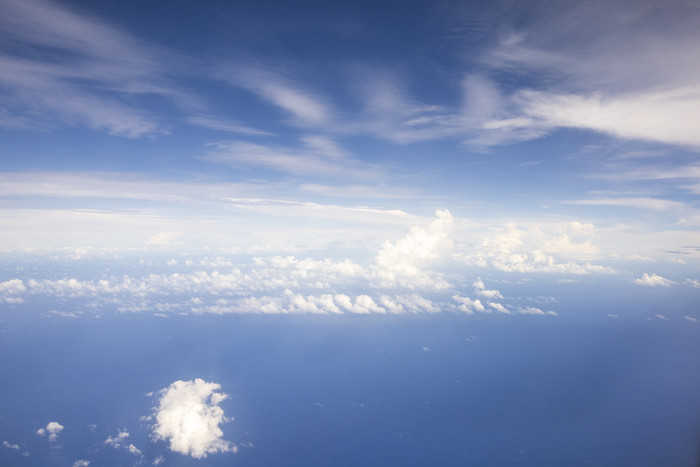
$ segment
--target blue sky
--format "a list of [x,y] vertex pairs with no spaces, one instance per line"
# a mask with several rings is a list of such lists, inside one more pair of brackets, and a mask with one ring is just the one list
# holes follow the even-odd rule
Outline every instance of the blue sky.
[[448,209],[459,222],[477,222],[485,231],[513,223],[561,231],[570,221],[593,225],[601,257],[639,255],[661,260],[696,258],[698,214],[698,89],[695,53],[700,41],[697,6],[690,2],[562,2],[558,4],[498,2],[328,3],[206,2],[201,5],[121,2],[111,5],[86,2],[2,2],[2,152],[3,244],[7,249],[72,247],[145,248],[152,237],[165,233],[173,244],[211,248],[269,246],[281,249],[342,241],[352,244],[371,237],[378,243],[413,225],[425,225],[437,209]]
[[[700,288],[700,62],[700,8],[695,1],[419,1],[349,2],[217,1],[181,2],[0,0],[0,299],[2,332],[8,332],[21,311],[49,323],[145,312],[164,319],[179,315],[241,314],[412,315],[447,312],[479,319],[563,320],[589,312],[607,323],[621,317],[698,329]],[[230,452],[235,448],[216,431],[225,418],[216,409],[230,390],[205,375],[190,374],[152,383],[162,405],[168,392],[209,401],[214,416],[208,440],[185,440],[182,454]],[[61,423],[48,418],[32,429],[49,442]],[[178,435],[153,418],[154,438],[171,441]],[[119,426],[107,432],[120,449],[131,450]],[[8,450],[21,450],[17,440],[6,440]]]
[[[698,125],[699,92],[694,54],[700,42],[698,7],[691,2],[560,2],[556,5],[534,2],[297,3],[211,2],[201,4],[59,2],[2,1],[1,149],[2,247],[7,260],[28,254],[53,261],[41,274],[7,272],[2,291],[8,304],[35,294],[114,295],[170,294],[182,285],[235,296],[236,303],[194,304],[192,310],[238,311],[255,309],[324,311],[406,311],[396,297],[420,310],[436,309],[425,294],[442,292],[452,308],[475,310],[461,295],[492,299],[492,310],[505,312],[497,290],[488,298],[473,285],[490,275],[533,274],[568,283],[582,280],[623,280],[631,287],[698,288],[700,277]],[[111,273],[88,261],[114,261]],[[511,309],[548,311],[529,303]]]

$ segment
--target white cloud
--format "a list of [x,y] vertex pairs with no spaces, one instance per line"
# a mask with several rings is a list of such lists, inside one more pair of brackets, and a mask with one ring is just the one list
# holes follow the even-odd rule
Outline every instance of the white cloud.
[[57,440],[58,435],[64,428],[64,426],[57,422],[53,421],[48,423],[46,427],[38,429],[36,433],[41,436],[48,436],[48,441],[53,442]]
[[73,463],[73,467],[88,467],[91,461],[82,459],[78,460],[77,460]]
[[198,379],[187,381],[179,380],[158,392],[159,398],[158,404],[154,409],[156,422],[153,426],[153,435],[156,440],[168,441],[172,451],[198,458],[204,458],[208,455],[220,452],[236,452],[237,448],[228,441],[222,439],[223,433],[219,425],[230,420],[224,416],[224,410],[218,405],[229,396],[220,392],[221,385]]
[[12,444],[5,440],[3,440],[2,445],[2,446],[7,448],[10,449],[19,450],[20,448],[20,446],[16,444]]
[[641,278],[634,279],[634,284],[652,287],[659,286],[668,287],[672,285],[673,281],[670,280],[658,275],[654,274],[649,275],[648,273],[644,273]]
[[[64,60],[40,60],[45,55],[26,53],[22,56],[6,54],[0,55],[0,61],[4,72],[0,80],[0,88],[7,94],[1,98],[4,106],[15,111],[15,118],[33,127],[46,128],[55,125],[55,119],[70,125],[77,124],[103,130],[115,135],[134,137],[163,133],[155,119],[145,112],[125,105],[124,95],[130,95],[132,101],[142,94],[156,94],[177,100],[184,97],[174,86],[163,86],[162,65],[156,57],[164,54],[96,18],[83,15],[49,1],[33,0],[7,0],[1,3],[0,27],[3,37],[21,45],[17,50],[52,49],[62,56],[71,58]],[[88,85],[77,85],[78,80]]]
[[520,308],[516,311],[521,314],[534,315],[538,315],[542,316],[547,315],[556,316],[557,314],[556,312],[552,311],[544,311],[536,307],[527,307],[523,308]]
[[473,286],[477,295],[487,298],[503,298],[501,292],[497,290],[491,290],[485,289],[485,286],[480,277],[478,280],[473,283]]
[[162,464],[165,462],[165,458],[161,455],[160,455],[154,459],[153,464],[153,465],[157,466]]
[[699,322],[699,320],[697,318],[686,315],[685,314],[684,319],[685,319],[692,322]]
[[511,314],[511,312],[503,305],[499,303],[492,302],[488,302],[488,306],[501,313],[507,314]]
[[115,448],[119,448],[123,440],[129,437],[131,435],[125,430],[119,430],[118,434],[114,437],[110,436],[105,440],[105,444],[111,446]]
[[142,452],[132,444],[127,445],[127,449],[130,453],[138,456],[142,456]]
[[495,233],[483,238],[479,247],[472,247],[468,250],[463,249],[455,255],[456,259],[483,267],[491,266],[504,272],[585,274],[594,273],[612,273],[612,268],[592,264],[588,261],[598,255],[598,248],[587,240],[576,243],[576,238],[592,235],[591,224],[570,223],[565,227],[566,232],[552,236],[536,228],[525,231],[517,228],[515,222],[509,222],[503,227],[494,229]]
[[686,279],[685,283],[690,285],[695,288],[700,288],[700,280],[696,279],[692,279],[688,278],[690,279]]
[[413,227],[405,237],[393,243],[386,241],[376,256],[373,271],[382,286],[399,286],[409,288],[422,288],[445,289],[450,285],[436,273],[429,272],[426,268],[430,263],[445,259],[453,248],[453,244],[450,234],[453,223],[453,219],[449,211],[439,209],[436,213],[437,218],[430,223],[427,230],[420,227]]
[[294,147],[255,143],[244,141],[221,141],[209,144],[210,149],[201,158],[206,161],[237,167],[247,166],[260,167],[288,173],[298,176],[348,177],[366,180],[375,180],[383,176],[383,170],[378,167],[353,158],[334,141],[328,138],[315,136],[303,137],[301,147]]
[[147,242],[147,245],[169,245],[182,234],[179,233],[167,232],[162,232],[155,235],[151,236]]
[[661,211],[686,207],[684,203],[670,200],[646,197],[629,197],[625,198],[601,198],[578,200],[571,200],[563,202],[563,204],[597,206],[610,206],[629,207],[641,209],[647,209]]
[[231,74],[227,74],[228,81],[232,84],[246,88],[268,102],[281,108],[288,112],[293,116],[296,123],[303,126],[326,126],[332,119],[333,113],[330,107],[321,97],[273,72],[249,67],[243,67],[239,65]]
[[525,115],[534,119],[542,126],[555,127],[570,127],[600,131],[624,138],[646,140],[674,144],[700,147],[700,127],[697,122],[698,110],[700,106],[700,86],[688,86],[658,91],[649,90],[645,92],[606,96],[596,95],[556,94],[547,92],[523,91],[518,94],[517,99],[522,106]]
[[469,314],[473,314],[475,310],[481,312],[486,312],[486,309],[479,299],[474,300],[467,297],[460,296],[459,294],[455,294],[452,298],[459,303],[458,309],[464,312]]

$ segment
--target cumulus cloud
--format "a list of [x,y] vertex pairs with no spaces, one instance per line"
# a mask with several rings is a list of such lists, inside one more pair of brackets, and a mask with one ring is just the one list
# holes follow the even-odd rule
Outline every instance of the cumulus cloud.
[[429,263],[445,259],[454,246],[450,234],[454,219],[448,210],[437,210],[436,214],[437,218],[431,222],[427,229],[420,227],[413,227],[405,237],[393,243],[386,241],[376,256],[373,271],[380,284],[384,286],[399,286],[409,288],[422,288],[443,289],[450,287],[448,283],[436,273],[428,271],[427,267]]
[[139,456],[142,456],[142,452],[132,444],[129,444],[126,449],[132,454]]
[[653,287],[659,286],[668,287],[672,285],[673,281],[658,275],[652,274],[644,273],[641,278],[634,279],[634,283],[638,285]]
[[77,460],[73,463],[73,467],[88,467],[91,461],[82,459],[78,460]]
[[179,380],[158,392],[159,398],[158,404],[154,409],[156,422],[153,426],[153,437],[157,440],[169,441],[170,450],[196,458],[204,458],[208,455],[220,452],[237,452],[236,446],[222,438],[223,432],[219,426],[228,420],[219,404],[229,396],[220,392],[221,386],[216,383],[206,382],[200,378],[188,381]]
[[5,440],[2,442],[2,446],[7,448],[10,449],[19,450],[20,448],[20,446],[16,444],[12,444]]
[[523,308],[520,308],[517,310],[519,314],[534,315],[542,316],[547,315],[556,316],[557,314],[556,312],[552,311],[544,311],[539,308],[535,307],[527,307]]
[[57,422],[53,421],[48,423],[46,427],[38,429],[36,433],[41,436],[48,436],[48,441],[53,442],[57,440],[58,435],[64,428],[64,426]]
[[477,295],[487,298],[503,298],[501,292],[497,290],[490,290],[485,288],[485,286],[480,277],[478,280],[473,283],[473,286]]
[[497,311],[504,314],[511,314],[510,310],[509,310],[503,305],[499,303],[493,302],[488,302],[488,306]]
[[518,228],[514,222],[509,222],[502,227],[495,229],[494,234],[484,237],[479,246],[468,251],[460,251],[455,256],[458,260],[484,267],[492,267],[505,272],[536,273],[560,273],[573,274],[606,273],[612,272],[611,268],[593,264],[589,261],[599,254],[599,250],[588,238],[594,230],[593,225],[576,222],[569,223],[559,235],[546,234],[538,229],[523,230]]
[[474,300],[467,297],[460,296],[459,294],[455,294],[452,298],[459,303],[458,309],[468,314],[473,314],[475,310],[481,312],[486,312],[486,309],[479,299]]
[[119,430],[118,434],[114,437],[110,436],[105,440],[105,444],[111,446],[115,448],[119,448],[124,440],[131,435],[125,430]]

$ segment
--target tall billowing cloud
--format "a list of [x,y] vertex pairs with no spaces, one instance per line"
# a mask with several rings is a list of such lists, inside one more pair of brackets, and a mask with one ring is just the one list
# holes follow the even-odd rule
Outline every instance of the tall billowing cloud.
[[452,250],[453,244],[450,234],[454,219],[448,210],[437,210],[436,214],[437,218],[431,222],[427,229],[420,227],[413,227],[405,237],[393,243],[387,241],[375,257],[374,272],[382,285],[407,287],[412,289],[417,287],[422,288],[445,289],[449,285],[438,275],[429,273],[426,267],[429,263],[446,258],[448,253]]
[[179,380],[158,392],[160,396],[159,403],[154,409],[156,421],[153,427],[153,435],[156,440],[168,441],[172,451],[198,458],[205,458],[209,454],[221,452],[237,452],[237,447],[229,442],[222,439],[223,433],[219,425],[229,420],[224,415],[224,410],[218,405],[229,396],[220,392],[221,385],[198,379],[187,381]]

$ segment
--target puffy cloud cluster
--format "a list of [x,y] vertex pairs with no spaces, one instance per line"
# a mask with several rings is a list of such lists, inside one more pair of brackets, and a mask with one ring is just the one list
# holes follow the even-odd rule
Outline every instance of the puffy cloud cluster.
[[230,420],[226,417],[220,403],[229,396],[220,392],[221,386],[216,383],[206,382],[200,378],[188,381],[179,380],[158,392],[159,396],[158,404],[154,409],[156,422],[153,426],[153,435],[156,440],[168,441],[170,449],[175,452],[197,458],[204,458],[208,455],[220,452],[237,452],[236,446],[221,438],[224,434],[219,425]]
[[[448,284],[445,268],[467,264],[479,267],[492,267],[502,271],[524,273],[538,272],[576,274],[613,271],[609,268],[586,262],[598,254],[598,249],[590,241],[596,230],[593,225],[574,222],[549,229],[555,234],[544,233],[538,228],[523,230],[510,223],[482,238],[480,232],[463,232],[455,254],[455,220],[447,210],[436,212],[436,217],[424,226],[415,226],[402,238],[384,243],[367,266],[350,260],[303,258],[292,256],[257,256],[244,261],[222,256],[162,260],[159,264],[169,272],[151,273],[140,277],[127,275],[88,279],[71,278],[49,279],[12,279],[0,283],[0,302],[19,303],[33,295],[46,295],[68,299],[88,299],[88,305],[83,310],[51,311],[50,316],[76,317],[90,309],[97,310],[104,306],[116,306],[119,311],[151,311],[159,314],[176,313],[220,313],[315,314],[376,313],[391,314],[429,312],[452,308],[466,313],[485,312],[540,314],[531,309],[512,306],[499,290],[487,289],[480,277],[474,282],[471,296],[465,296],[454,289],[468,280],[453,271]],[[140,266],[149,267],[154,264],[144,259]],[[467,223],[461,222],[457,225],[461,228]]]
[[588,262],[599,254],[599,249],[586,238],[593,234],[595,228],[590,224],[582,224],[578,222],[570,222],[564,231],[555,236],[549,236],[537,229],[526,231],[517,228],[515,222],[509,222],[494,234],[483,239],[480,246],[473,250],[457,252],[456,258],[469,264],[473,264],[483,267],[493,267],[501,271],[525,273],[556,273],[571,274],[608,273],[613,272],[611,268],[593,264]]
[[105,440],[105,444],[111,446],[115,448],[119,448],[122,444],[123,441],[131,435],[125,430],[120,430],[115,437],[110,436]]
[[36,433],[41,436],[48,436],[48,440],[51,442],[55,442],[59,434],[64,428],[64,426],[57,422],[53,421],[48,423],[46,427],[38,429]]
[[635,284],[644,286],[653,287],[661,286],[664,287],[670,287],[673,283],[672,281],[659,275],[653,274],[644,273],[641,278],[634,279]]
[[362,314],[377,313],[382,314],[391,313],[395,314],[439,311],[439,307],[429,300],[416,293],[404,295],[380,295],[377,299],[365,294],[361,294],[353,297],[345,294],[339,294],[303,295],[286,289],[279,295],[267,295],[259,297],[249,297],[232,300],[221,299],[212,305],[203,305],[191,307],[191,311],[195,313],[252,313],[275,314],[342,314],[346,313],[355,314]]
[[557,313],[553,311],[544,311],[536,307],[529,306],[527,307],[518,307],[512,310],[508,307],[499,302],[490,301],[493,299],[503,299],[504,297],[500,291],[493,289],[487,289],[483,281],[480,278],[473,283],[474,294],[478,295],[487,300],[485,306],[480,299],[475,299],[457,294],[453,295],[453,299],[456,303],[456,309],[467,314],[474,314],[474,312],[485,313],[489,313],[496,312],[508,315],[512,314],[537,315],[542,316],[546,315],[555,316]]

